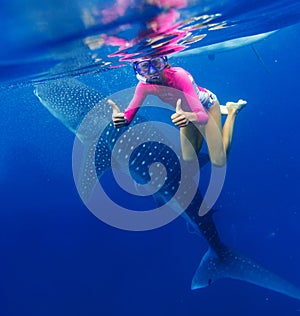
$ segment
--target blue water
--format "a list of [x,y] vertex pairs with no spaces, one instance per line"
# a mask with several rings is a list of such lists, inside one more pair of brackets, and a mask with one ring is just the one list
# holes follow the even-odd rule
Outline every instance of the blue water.
[[[239,281],[223,279],[202,290],[190,291],[190,281],[207,247],[205,241],[187,231],[184,221],[180,218],[162,228],[145,232],[134,232],[119,230],[103,223],[89,212],[79,197],[73,180],[71,159],[74,135],[42,106],[33,93],[33,84],[59,77],[74,77],[107,95],[135,85],[136,81],[130,66],[124,59],[157,53],[157,48],[144,44],[149,35],[144,22],[167,11],[160,7],[151,6],[144,10],[144,2],[130,2],[127,11],[113,20],[89,20],[90,24],[83,23],[84,16],[101,17],[98,12],[109,6],[99,1],[29,1],[23,9],[21,0],[1,3],[1,41],[0,65],[1,69],[0,106],[1,117],[0,128],[0,181],[1,185],[0,238],[0,316],[21,315],[156,315],[160,316],[179,315],[300,315],[300,302],[280,294]],[[243,98],[249,102],[238,118],[225,184],[216,205],[219,210],[215,217],[221,236],[227,244],[258,260],[278,274],[300,286],[299,263],[300,219],[298,195],[300,171],[300,158],[298,125],[300,112],[298,108],[299,92],[299,1],[223,1],[219,5],[207,0],[183,7],[175,8],[181,22],[196,16],[219,14],[213,21],[219,26],[226,21],[231,27],[213,31],[195,28],[189,37],[207,34],[204,39],[182,48],[182,38],[162,46],[162,50],[180,46],[182,52],[240,37],[281,29],[253,45],[211,54],[171,55],[170,63],[188,69],[200,84],[213,90],[222,102]],[[83,39],[105,33],[124,39],[130,44],[130,51],[118,55],[119,46],[105,45],[93,52],[81,43]],[[186,24],[179,22],[178,29],[182,30]]]

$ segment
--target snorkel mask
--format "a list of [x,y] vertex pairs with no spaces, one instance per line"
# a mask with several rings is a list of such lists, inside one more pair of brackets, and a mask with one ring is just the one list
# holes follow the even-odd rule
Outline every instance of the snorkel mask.
[[[166,55],[161,57],[156,57],[149,59],[134,62],[134,65],[133,65],[136,76],[138,80],[144,83],[155,84],[161,84],[160,76],[159,76],[161,71],[167,66],[167,59]],[[151,77],[147,78],[146,77],[147,75]]]

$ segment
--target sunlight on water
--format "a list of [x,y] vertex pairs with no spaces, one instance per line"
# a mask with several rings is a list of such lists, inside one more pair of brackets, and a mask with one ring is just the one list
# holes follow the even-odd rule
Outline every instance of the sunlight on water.
[[[209,0],[190,1],[186,0],[159,0],[153,1],[117,0],[108,2],[100,1],[73,1],[71,5],[69,1],[45,1],[41,3],[31,0],[23,7],[21,0],[15,0],[3,5],[0,15],[0,26],[8,32],[1,32],[0,39],[2,46],[0,54],[1,80],[5,83],[27,83],[100,72],[123,66],[140,57],[162,55],[170,55],[196,49],[209,53],[215,49],[211,45],[243,37],[269,32],[299,22],[299,16],[294,12],[299,12],[299,2],[284,0],[273,3],[262,1],[256,6],[248,1],[223,1],[219,3]],[[224,49],[233,49],[229,45]]]

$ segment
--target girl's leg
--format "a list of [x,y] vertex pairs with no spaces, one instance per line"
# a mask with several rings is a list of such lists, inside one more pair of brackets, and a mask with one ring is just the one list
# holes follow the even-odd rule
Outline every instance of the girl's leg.
[[189,161],[193,160],[195,156],[195,151],[197,155],[203,143],[203,135],[205,135],[210,157],[212,164],[220,167],[225,165],[231,147],[234,125],[236,116],[241,109],[245,106],[247,102],[240,99],[238,102],[227,102],[226,106],[228,114],[222,130],[221,112],[219,103],[217,100],[214,104],[208,111],[209,117],[208,123],[204,126],[197,126],[191,123],[180,129],[180,135],[183,158],[184,160]]
[[194,124],[190,123],[185,127],[180,128],[180,136],[181,144],[183,159],[186,161],[191,161],[195,159],[195,151],[197,155],[203,143],[203,137],[201,133],[198,129]]
[[228,158],[231,147],[233,134],[235,120],[237,115],[240,111],[247,103],[247,102],[243,100],[239,100],[238,102],[228,102],[227,101],[226,106],[228,113],[227,117],[224,124],[223,129],[222,135],[223,137],[224,146],[226,153],[227,158]]
[[208,110],[209,119],[206,125],[200,128],[205,137],[207,144],[211,163],[217,166],[221,166],[225,165],[226,161],[226,151],[223,137],[222,128],[221,114],[219,102],[215,101],[214,105]]
[[235,120],[238,113],[246,104],[248,102],[241,100],[237,102],[227,102],[226,107],[228,111],[228,114],[224,124],[223,129],[221,123],[221,113],[219,104],[218,100],[209,110],[209,118],[208,122],[204,127],[204,131],[209,151],[211,161],[214,165],[219,166],[224,166],[228,157],[230,150],[232,142],[233,133]]

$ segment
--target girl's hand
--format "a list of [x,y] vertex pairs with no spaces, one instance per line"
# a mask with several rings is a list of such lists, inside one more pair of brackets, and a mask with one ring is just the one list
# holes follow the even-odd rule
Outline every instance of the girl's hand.
[[119,108],[116,104],[115,102],[110,99],[108,99],[108,102],[110,106],[111,106],[113,110],[112,117],[113,123],[115,128],[119,128],[127,125],[127,121],[125,116],[123,112],[121,112]]
[[174,113],[171,117],[173,123],[177,126],[181,128],[186,126],[189,124],[189,120],[186,116],[185,112],[182,110],[181,105],[181,99],[178,99],[176,105],[176,113]]

